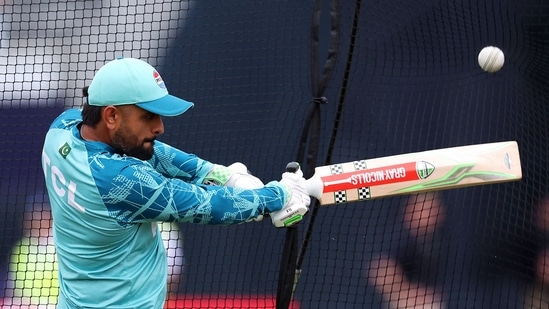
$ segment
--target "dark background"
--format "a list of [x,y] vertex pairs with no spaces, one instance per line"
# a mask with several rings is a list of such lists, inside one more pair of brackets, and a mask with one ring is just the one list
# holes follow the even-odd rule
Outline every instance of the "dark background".
[[[445,261],[438,270],[450,308],[521,308],[525,288],[534,281],[534,261],[544,239],[534,224],[537,203],[549,193],[548,144],[549,89],[546,75],[549,68],[549,7],[542,1],[410,1],[393,0],[387,1],[338,1],[340,17],[335,70],[323,95],[329,100],[321,109],[319,165],[327,154],[338,103],[344,106],[331,161],[335,163],[423,150],[505,140],[519,141],[524,177],[521,182],[448,191],[441,194],[448,211],[441,251],[432,253]],[[220,1],[202,0],[181,12],[185,22],[168,32],[169,44],[156,47],[158,56],[147,60],[155,64],[171,93],[195,102],[195,108],[180,117],[165,119],[166,131],[163,140],[211,161],[227,165],[240,160],[265,182],[278,179],[288,161],[295,160],[305,115],[313,99],[312,64],[318,63],[320,73],[328,56],[330,25],[328,1],[323,1],[319,29],[318,59],[311,56],[311,21],[314,4],[297,1]],[[368,282],[367,268],[375,253],[398,251],[404,241],[397,217],[406,196],[320,209],[295,297],[304,308],[381,308],[383,301]],[[267,221],[231,227],[180,225],[186,260],[185,274],[177,292],[182,298],[191,295],[275,295],[284,234]],[[39,158],[42,139],[50,121],[65,108],[74,106],[61,98],[40,109],[22,100],[3,100],[0,110],[0,180],[0,249],[2,266],[6,263],[5,253],[20,235],[21,219],[29,198],[44,190]],[[496,45],[505,52],[505,66],[497,73],[484,73],[477,64],[478,52],[487,45]],[[113,54],[139,55],[139,51],[126,48],[108,51],[87,62],[86,76]],[[106,14],[98,5],[89,12]],[[356,35],[352,35],[353,20],[357,22]],[[106,39],[117,40],[115,32]],[[94,41],[87,46],[92,54]],[[349,52],[355,52],[348,63]]]

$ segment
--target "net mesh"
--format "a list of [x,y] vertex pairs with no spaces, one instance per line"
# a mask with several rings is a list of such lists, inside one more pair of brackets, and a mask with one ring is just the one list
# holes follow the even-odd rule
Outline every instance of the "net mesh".
[[[318,160],[328,157],[334,163],[447,147],[508,140],[519,142],[524,179],[518,182],[396,197],[320,208],[303,262],[302,271],[290,308],[549,308],[549,152],[549,81],[549,2],[542,0],[331,1],[315,1],[144,1],[3,0],[0,6],[0,302],[6,308],[55,306],[58,293],[57,268],[50,226],[49,205],[39,161],[43,139],[50,122],[63,110],[83,105],[82,89],[104,63],[119,56],[139,58],[158,68],[171,93],[196,103],[194,109],[179,117],[164,119],[166,131],[161,140],[213,162],[228,165],[239,160],[264,181],[277,180],[288,161],[295,160],[304,118],[320,84],[312,76],[330,65],[334,72],[324,81],[327,104],[322,104]],[[167,224],[161,225],[169,260],[169,293],[166,308],[275,308],[284,233],[266,221],[228,227]],[[499,72],[487,74],[478,66],[477,56],[481,48],[496,45],[505,52],[505,64]],[[337,28],[332,22],[337,11]]]

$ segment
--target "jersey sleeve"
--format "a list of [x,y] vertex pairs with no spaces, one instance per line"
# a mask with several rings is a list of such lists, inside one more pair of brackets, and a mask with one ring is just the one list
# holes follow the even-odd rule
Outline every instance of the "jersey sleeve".
[[82,121],[81,110],[79,109],[68,109],[62,113],[51,123],[50,128],[51,129],[56,128],[61,129],[65,129],[70,127],[74,124]]
[[152,221],[173,221],[224,225],[237,224],[267,213],[281,209],[288,200],[284,189],[278,182],[271,182],[261,189],[249,190],[218,186],[197,185],[183,180],[194,178],[179,172],[179,178],[171,178],[158,171],[158,165],[154,166],[132,158],[127,158],[127,162],[120,168],[103,169],[101,173],[96,174],[96,184],[102,199],[110,214],[122,224],[138,223]]
[[202,159],[195,155],[184,152],[163,142],[155,141],[154,152],[154,157],[148,161],[156,171],[169,178],[176,178],[188,182],[196,184],[203,183],[205,177],[213,169],[214,164]]

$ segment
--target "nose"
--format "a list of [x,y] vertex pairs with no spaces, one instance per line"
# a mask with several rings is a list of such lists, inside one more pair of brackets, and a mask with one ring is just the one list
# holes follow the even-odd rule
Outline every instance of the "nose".
[[164,125],[161,117],[159,115],[157,118],[157,121],[154,122],[153,133],[156,135],[160,135],[164,133]]

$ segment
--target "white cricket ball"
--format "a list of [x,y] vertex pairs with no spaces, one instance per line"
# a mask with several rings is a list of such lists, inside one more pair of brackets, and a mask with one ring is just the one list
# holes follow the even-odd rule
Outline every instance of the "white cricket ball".
[[483,48],[480,52],[478,56],[478,61],[479,65],[484,71],[492,73],[499,71],[502,67],[504,63],[504,54],[500,48],[493,46],[488,46]]

